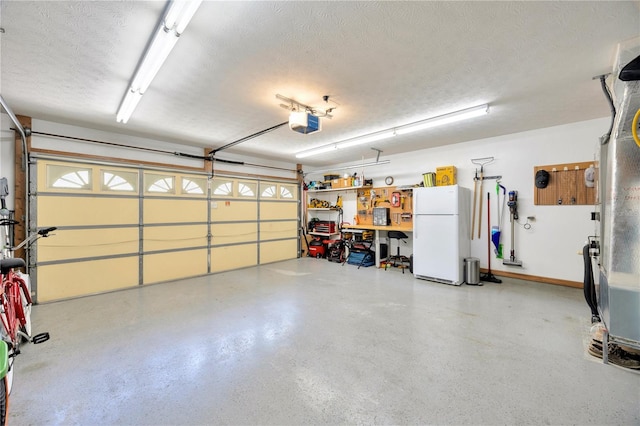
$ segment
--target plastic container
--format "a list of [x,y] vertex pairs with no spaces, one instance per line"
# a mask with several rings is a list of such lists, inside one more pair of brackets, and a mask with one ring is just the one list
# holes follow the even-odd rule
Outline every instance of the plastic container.
[[469,285],[480,285],[480,259],[472,257],[464,258],[464,281]]

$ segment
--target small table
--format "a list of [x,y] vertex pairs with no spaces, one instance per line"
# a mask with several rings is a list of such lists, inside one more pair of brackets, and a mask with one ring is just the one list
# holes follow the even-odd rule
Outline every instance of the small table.
[[374,244],[375,242],[375,265],[378,269],[380,266],[380,231],[393,231],[393,230],[406,232],[411,233],[413,230],[412,224],[406,225],[390,225],[386,226],[376,225],[359,224],[357,225],[345,225],[342,231],[344,232],[348,232],[348,230],[370,230],[375,231]]

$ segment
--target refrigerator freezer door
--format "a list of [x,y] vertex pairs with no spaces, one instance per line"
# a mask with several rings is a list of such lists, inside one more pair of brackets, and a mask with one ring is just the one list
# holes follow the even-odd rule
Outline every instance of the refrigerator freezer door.
[[455,285],[459,285],[463,282],[462,265],[460,261],[459,232],[459,217],[455,215],[414,215],[413,252],[414,263],[413,267],[414,275],[417,277]]
[[413,191],[414,215],[421,214],[457,214],[459,210],[459,189],[458,185],[452,185],[450,186],[415,188]]

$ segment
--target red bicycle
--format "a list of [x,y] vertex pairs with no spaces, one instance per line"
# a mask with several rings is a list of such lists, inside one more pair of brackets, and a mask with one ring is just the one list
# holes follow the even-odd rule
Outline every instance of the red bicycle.
[[[12,389],[14,368],[13,363],[16,356],[20,354],[20,344],[29,342],[37,344],[47,341],[50,333],[40,333],[34,336],[31,335],[31,319],[30,319],[32,300],[28,283],[28,276],[15,269],[26,267],[25,262],[22,258],[5,257],[0,260],[0,275],[1,279],[0,292],[0,350],[0,425],[6,425],[9,395]],[[42,229],[31,235],[18,246],[5,249],[5,256],[43,237],[48,237],[50,232],[58,228],[52,227]],[[0,220],[0,226],[5,226],[5,235],[8,235],[7,228],[18,222],[8,219]]]

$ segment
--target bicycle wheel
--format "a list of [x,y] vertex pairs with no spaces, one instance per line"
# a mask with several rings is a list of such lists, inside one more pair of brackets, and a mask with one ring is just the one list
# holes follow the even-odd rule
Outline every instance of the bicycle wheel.
[[1,379],[0,380],[0,426],[5,426],[7,418],[8,398],[7,385],[6,381],[6,377]]
[[[7,355],[7,370],[4,378],[5,382],[5,387],[7,395],[10,394],[13,383],[13,363],[15,359],[14,353],[19,349],[20,337],[16,335],[13,340],[6,328],[17,327],[17,321],[15,320],[14,303],[8,303],[6,295],[0,295],[1,304],[3,312],[0,315],[2,318],[2,327],[0,327],[0,335],[1,337],[0,344],[5,345],[1,352]],[[14,317],[14,323],[9,318]]]
[[[13,383],[14,371],[13,364],[15,357],[10,357],[8,361],[9,366],[7,372],[5,376],[1,381],[4,383],[5,389],[4,389],[7,396],[10,395],[12,389]],[[10,351],[11,355],[12,351]]]
[[5,426],[7,420],[8,398],[8,380],[7,376],[8,370],[8,363],[9,359],[8,354],[8,347],[5,341],[0,341],[0,426]]

